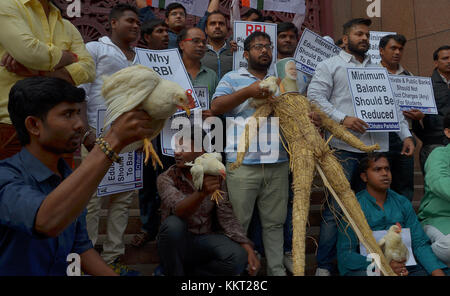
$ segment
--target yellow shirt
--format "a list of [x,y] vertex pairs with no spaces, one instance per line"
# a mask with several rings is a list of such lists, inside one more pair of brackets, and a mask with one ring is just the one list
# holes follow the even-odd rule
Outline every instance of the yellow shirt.
[[[86,49],[82,38],[76,27],[62,17],[59,10],[51,3],[48,19],[39,0],[1,0],[0,11],[0,58],[8,53],[16,60],[29,69],[45,71],[51,71],[60,61],[63,50],[68,50],[78,55],[78,62],[65,67],[77,85],[93,81],[95,77],[95,63]],[[7,109],[9,91],[16,82],[24,78],[13,73],[7,71],[5,67],[0,66],[0,123],[11,123]]]

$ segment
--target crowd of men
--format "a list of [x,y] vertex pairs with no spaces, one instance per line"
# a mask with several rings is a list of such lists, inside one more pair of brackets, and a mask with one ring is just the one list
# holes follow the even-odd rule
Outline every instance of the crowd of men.
[[[109,13],[110,34],[85,44],[75,26],[63,18],[58,8],[49,0],[20,1],[4,0],[0,9],[0,58],[0,275],[66,275],[68,254],[79,253],[82,272],[87,275],[140,275],[124,264],[125,245],[124,235],[128,222],[128,212],[133,199],[138,195],[143,229],[131,240],[134,247],[141,247],[150,241],[157,240],[161,264],[154,273],[166,275],[257,275],[261,267],[261,254],[266,258],[266,274],[281,276],[292,273],[292,177],[289,171],[289,157],[280,140],[277,156],[269,155],[257,146],[257,150],[246,154],[241,167],[231,171],[230,166],[236,159],[238,141],[245,127],[233,124],[223,133],[237,137],[225,144],[226,177],[205,175],[201,190],[195,188],[188,163],[206,151],[194,151],[194,129],[189,143],[178,142],[174,157],[164,157],[157,148],[165,170],[144,166],[144,189],[109,195],[106,237],[100,254],[93,248],[98,241],[100,212],[104,197],[97,196],[97,187],[121,149],[153,131],[148,114],[137,107],[116,119],[105,135],[97,132],[98,110],[106,108],[101,92],[103,77],[138,63],[134,46],[140,38],[149,50],[178,49],[192,86],[208,87],[210,108],[202,111],[202,117],[249,118],[256,111],[249,103],[251,98],[267,99],[267,92],[258,84],[270,75],[271,61],[293,57],[299,40],[299,28],[287,21],[277,25],[277,56],[272,56],[273,40],[264,32],[254,32],[244,41],[244,55],[249,67],[232,70],[233,54],[238,46],[231,39],[226,15],[219,11],[219,0],[211,0],[204,16],[195,27],[186,27],[186,8],[180,3],[171,3],[165,8],[165,20],[157,19],[145,0],[136,0],[136,6],[118,3]],[[313,76],[297,71],[298,91],[313,101],[331,118],[345,127],[367,145],[380,144],[379,152],[368,155],[334,138],[328,142],[340,162],[373,231],[386,230],[395,223],[410,229],[415,266],[393,260],[389,263],[397,275],[449,275],[450,262],[450,45],[439,47],[433,54],[435,68],[431,76],[438,115],[429,115],[415,109],[399,113],[400,132],[367,133],[368,124],[355,116],[347,76],[347,67],[385,67],[390,74],[413,75],[400,64],[407,39],[402,34],[388,35],[379,40],[381,64],[373,65],[368,54],[371,19],[357,18],[344,23],[342,37],[335,43],[343,49],[338,55],[319,63]],[[340,207],[333,201],[325,203],[318,244],[316,275],[366,275],[370,262],[361,254],[357,237],[344,221],[336,219]],[[417,144],[413,134],[421,141],[420,162],[425,182],[425,192],[417,216],[411,203],[414,193],[414,153]],[[82,163],[72,172],[62,157],[81,149]],[[249,21],[274,22],[255,9],[249,9],[240,19]],[[221,189],[223,200],[216,204],[210,196]],[[319,128],[322,122],[311,112],[311,121]],[[160,147],[161,140],[158,136],[153,142],[154,147]]]

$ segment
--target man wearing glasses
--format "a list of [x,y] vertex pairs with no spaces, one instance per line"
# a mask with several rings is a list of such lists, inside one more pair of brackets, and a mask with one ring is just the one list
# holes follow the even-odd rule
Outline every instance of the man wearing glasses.
[[[236,160],[237,145],[244,128],[244,119],[253,115],[255,109],[249,106],[248,98],[264,98],[267,94],[259,86],[260,81],[268,77],[268,70],[272,61],[272,52],[273,46],[269,35],[262,32],[255,32],[248,36],[244,43],[244,56],[248,62],[248,69],[242,68],[225,74],[219,83],[213,96],[211,110],[215,116],[223,114],[227,119],[227,135],[226,155],[227,159],[227,186],[234,213],[247,232],[255,205],[257,205],[261,220],[263,241],[267,260],[267,275],[287,275],[283,262],[283,225],[286,219],[288,195],[288,158],[287,153],[279,141],[279,131],[272,129],[276,126],[272,118],[268,118],[267,124],[261,124],[258,140],[254,140],[244,159],[242,166],[234,170],[229,169],[230,164]],[[262,138],[267,139],[266,150],[260,142]]]

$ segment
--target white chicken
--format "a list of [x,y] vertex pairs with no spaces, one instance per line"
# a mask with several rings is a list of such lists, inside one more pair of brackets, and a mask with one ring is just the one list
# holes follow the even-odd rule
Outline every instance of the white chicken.
[[[260,88],[265,90],[268,91],[267,97],[274,96],[276,96],[279,91],[279,86],[278,88],[279,81],[277,77],[273,76],[269,76],[269,77],[260,82],[259,85]],[[252,98],[250,99],[249,100],[249,104],[251,107],[256,109],[262,105],[266,103],[266,99],[260,99]]]
[[104,97],[107,108],[104,125],[106,128],[123,113],[128,111],[140,105],[148,113],[152,120],[155,132],[150,135],[143,135],[143,140],[131,144],[124,148],[121,153],[132,151],[144,146],[145,156],[146,165],[151,154],[152,158],[152,163],[156,170],[156,161],[162,168],[162,164],[150,141],[158,135],[163,128],[165,121],[175,113],[178,108],[185,110],[189,117],[190,113],[190,108],[194,108],[194,102],[192,96],[179,85],[177,83],[163,79],[153,70],[145,66],[139,65],[135,65],[123,69],[108,77],[104,77],[104,83],[102,87],[102,96]]
[[395,224],[391,226],[385,236],[379,240],[378,244],[383,252],[388,262],[392,260],[399,262],[407,261],[409,257],[409,252],[402,240],[401,233],[402,226],[401,228],[400,222]]
[[[184,164],[191,167],[190,171],[194,182],[194,186],[197,190],[201,190],[203,185],[203,179],[204,175],[222,176],[225,180],[226,176],[225,167],[222,162],[222,157],[220,153],[205,153],[195,159],[194,162],[188,162]],[[219,198],[222,199],[221,193],[224,193],[220,190],[216,190],[211,196],[211,200],[215,200],[217,205]]]

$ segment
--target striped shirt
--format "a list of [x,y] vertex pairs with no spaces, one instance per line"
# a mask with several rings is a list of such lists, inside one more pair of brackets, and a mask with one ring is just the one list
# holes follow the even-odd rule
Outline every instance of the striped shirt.
[[[260,121],[260,127],[258,135],[258,140],[254,139],[251,144],[243,162],[245,164],[278,163],[288,161],[287,153],[279,139],[278,118],[269,117],[267,121]],[[224,114],[226,118],[226,145],[225,150],[227,157],[227,162],[232,162],[236,161],[238,143],[246,123],[256,110],[249,106],[249,101],[247,100],[229,112]],[[213,100],[220,96],[229,95],[259,80],[259,79],[250,73],[244,67],[227,73],[220,81],[213,96]]]

